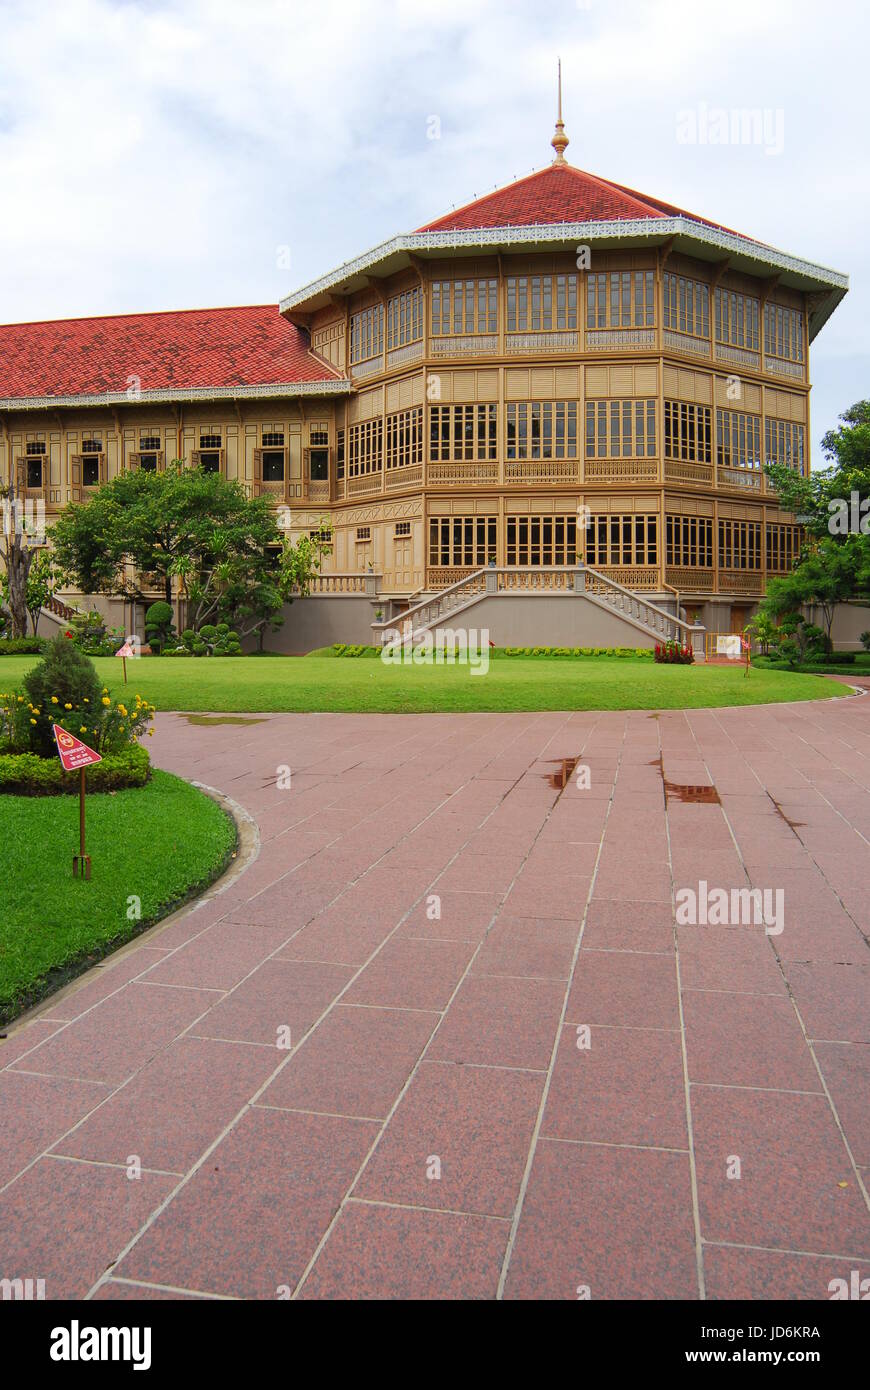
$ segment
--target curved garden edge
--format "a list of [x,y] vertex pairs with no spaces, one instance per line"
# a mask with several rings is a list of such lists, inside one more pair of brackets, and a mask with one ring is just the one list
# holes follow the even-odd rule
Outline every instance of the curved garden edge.
[[0,1037],[16,1034],[63,999],[110,969],[151,935],[155,936],[231,887],[256,859],[260,850],[259,832],[255,821],[242,806],[220,790],[191,779],[188,784],[219,805],[235,829],[235,839],[205,882],[166,904],[162,910],[130,925],[130,929],[86,951],[79,957],[45,973],[30,990],[22,993],[20,1006],[0,1007]]

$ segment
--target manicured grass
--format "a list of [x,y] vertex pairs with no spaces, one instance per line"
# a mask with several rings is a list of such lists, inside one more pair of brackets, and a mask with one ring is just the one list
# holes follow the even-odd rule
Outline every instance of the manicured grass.
[[[236,831],[233,822],[211,798],[174,776],[157,771],[147,786],[86,797],[86,846],[92,860],[92,877],[89,882],[72,878],[72,854],[78,850],[78,796],[42,797],[0,796],[0,812],[4,835],[4,871],[0,881],[0,1023],[5,1022],[168,912],[191,893],[208,885],[226,865],[235,849]],[[141,919],[127,918],[133,896],[140,900]]]
[[[793,672],[753,669],[746,679],[742,665],[659,666],[648,660],[628,658],[545,659],[505,658],[493,660],[486,675],[472,675],[468,666],[388,666],[376,658],[344,659],[311,655],[307,657],[185,659],[148,657],[128,663],[127,695],[139,693],[161,711],[269,712],[274,711],[418,712],[538,710],[695,708],[829,698],[847,694],[840,683]],[[115,697],[125,694],[119,660],[107,657],[95,661],[100,677]],[[0,658],[0,679],[6,689],[19,683],[33,658]]]

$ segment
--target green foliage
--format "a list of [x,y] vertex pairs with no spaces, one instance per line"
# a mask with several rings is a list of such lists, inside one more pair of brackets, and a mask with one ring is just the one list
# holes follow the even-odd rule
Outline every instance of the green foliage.
[[786,662],[792,670],[810,660],[824,657],[826,652],[826,636],[823,630],[817,626],[808,622],[799,614],[792,613],[785,616],[775,631],[770,643],[770,649],[775,658]]
[[187,653],[196,656],[237,656],[241,654],[241,646],[238,634],[225,623],[214,624],[206,624],[197,631],[186,629],[182,634],[182,643]]
[[870,630],[860,633],[860,640],[863,647],[870,653]]
[[155,709],[137,694],[128,708],[125,697],[114,702],[100,682],[93,664],[70,639],[61,634],[45,645],[43,658],[25,675],[23,692],[11,691],[0,695],[0,749],[18,753],[33,753],[43,758],[55,759],[56,747],[52,726],[56,723],[104,756],[124,749],[147,731]]
[[[0,793],[36,796],[70,794],[79,792],[79,772],[64,772],[59,759],[43,757],[36,753],[0,753]],[[145,785],[151,774],[148,752],[138,744],[132,744],[105,756],[102,762],[90,766],[87,771],[87,791],[109,792],[125,787]]]
[[0,638],[0,656],[9,655],[41,654],[45,644],[42,638]]
[[171,642],[176,636],[173,620],[173,610],[171,604],[164,601],[157,601],[149,606],[145,613],[145,635],[147,643],[159,654],[167,644]]
[[69,631],[76,646],[88,656],[104,656],[113,655],[122,644],[123,635],[120,629],[109,627],[101,614],[95,608],[85,613],[75,613]]

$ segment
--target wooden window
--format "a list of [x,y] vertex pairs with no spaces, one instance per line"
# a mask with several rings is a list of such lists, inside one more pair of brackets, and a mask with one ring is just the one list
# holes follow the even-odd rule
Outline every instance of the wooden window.
[[264,448],[261,452],[261,476],[263,482],[283,482],[285,474],[285,451],[281,449],[272,449]]
[[630,400],[586,401],[586,458],[654,457],[656,453],[656,441],[655,400]]
[[577,557],[577,522],[576,513],[566,515],[550,516],[508,516],[506,560],[508,566],[552,566],[575,565]]
[[569,330],[577,328],[577,275],[546,275],[542,276],[508,277],[506,283],[507,331],[512,332]]
[[324,446],[328,446],[329,440],[329,426],[327,421],[318,421],[309,423],[309,445],[313,447]]
[[654,514],[608,514],[592,514],[586,531],[585,550],[586,563],[594,568],[622,566],[652,566],[658,564],[658,517]]
[[654,326],[654,309],[654,276],[652,271],[622,271],[587,275],[587,328]]
[[761,570],[761,523],[754,522],[719,519],[719,566],[723,569]]
[[397,539],[407,538],[411,536],[412,532],[410,521],[396,521],[394,528],[394,537]]
[[698,568],[713,568],[713,518],[667,514],[666,519],[666,565],[671,566],[680,566]]
[[518,403],[509,403],[506,407],[506,436],[505,455],[508,460],[577,458],[577,403],[573,401],[533,401]]
[[770,355],[793,362],[803,363],[804,359],[804,333],[803,316],[799,311],[774,303],[767,303],[765,307],[765,352]]
[[[80,449],[81,459],[81,479],[83,487],[94,487],[99,486],[101,480],[103,448],[102,437],[95,435],[82,438]],[[159,450],[160,442],[158,437],[157,446]]]
[[284,447],[285,439],[283,430],[266,430],[264,429],[262,433],[262,445],[264,448],[273,447]]
[[765,422],[765,460],[786,465],[803,475],[804,471],[804,450],[805,430],[804,425],[767,416]]
[[487,564],[489,558],[496,555],[497,520],[495,516],[430,517],[429,544],[429,565],[439,567],[481,568]]
[[740,347],[755,351],[759,349],[759,300],[719,287],[715,292],[716,338],[718,342],[731,346]]
[[422,463],[423,453],[423,414],[422,407],[416,407],[411,409],[387,416],[386,423],[386,465],[387,469]]
[[663,307],[663,327],[691,336],[710,339],[709,304],[709,286],[700,281],[666,272],[664,276]]
[[711,434],[712,430],[712,413],[710,407],[683,402],[664,400],[664,456],[669,459],[705,463],[712,462]]
[[350,321],[350,361],[353,365],[382,355],[384,347],[384,309],[382,303],[378,303],[352,315]]
[[371,528],[367,526],[356,528],[355,536],[356,542],[367,542],[371,540]]
[[307,451],[308,459],[308,475],[309,481],[318,482],[327,482],[329,477],[329,448],[312,448]]
[[802,543],[802,531],[800,527],[792,524],[768,523],[766,529],[766,560],[767,570],[774,573],[787,573],[793,569],[799,557]]
[[422,289],[418,286],[393,297],[387,303],[387,349],[391,350],[420,340],[423,335],[422,312]]
[[438,280],[431,283],[431,331],[434,336],[474,334],[492,334],[497,332],[497,279]]
[[351,426],[348,432],[348,450],[347,471],[348,477],[355,477],[380,471],[382,467],[382,448],[383,438],[382,421],[380,417],[374,420],[362,422]]
[[430,460],[435,461],[489,461],[497,459],[497,405],[490,404],[442,405],[430,407]]
[[339,428],[336,434],[336,476],[337,480],[343,480],[345,476],[345,428]]
[[25,449],[26,468],[25,472],[27,489],[39,489],[43,487],[44,465],[46,461],[46,443],[39,441],[26,442]]
[[755,470],[761,469],[760,417],[742,412],[717,409],[717,461],[719,466]]

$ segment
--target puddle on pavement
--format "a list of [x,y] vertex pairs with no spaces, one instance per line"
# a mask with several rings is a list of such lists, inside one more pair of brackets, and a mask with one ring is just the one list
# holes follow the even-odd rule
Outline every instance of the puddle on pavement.
[[556,790],[562,790],[567,786],[579,760],[579,755],[575,757],[547,760],[556,764],[558,769],[551,774],[543,774],[549,785]]
[[768,792],[768,796],[772,803],[777,813],[794,833],[799,828],[803,828],[806,823],[792,820],[784,811],[778,801]]
[[225,725],[252,725],[267,721],[261,718],[250,718],[235,716],[228,716],[193,714],[183,714],[179,716],[192,725],[206,727]]
[[649,766],[657,767],[661,775],[662,779],[666,803],[672,799],[683,804],[706,804],[721,805],[720,795],[714,785],[677,784],[664,777],[662,756],[649,761]]

